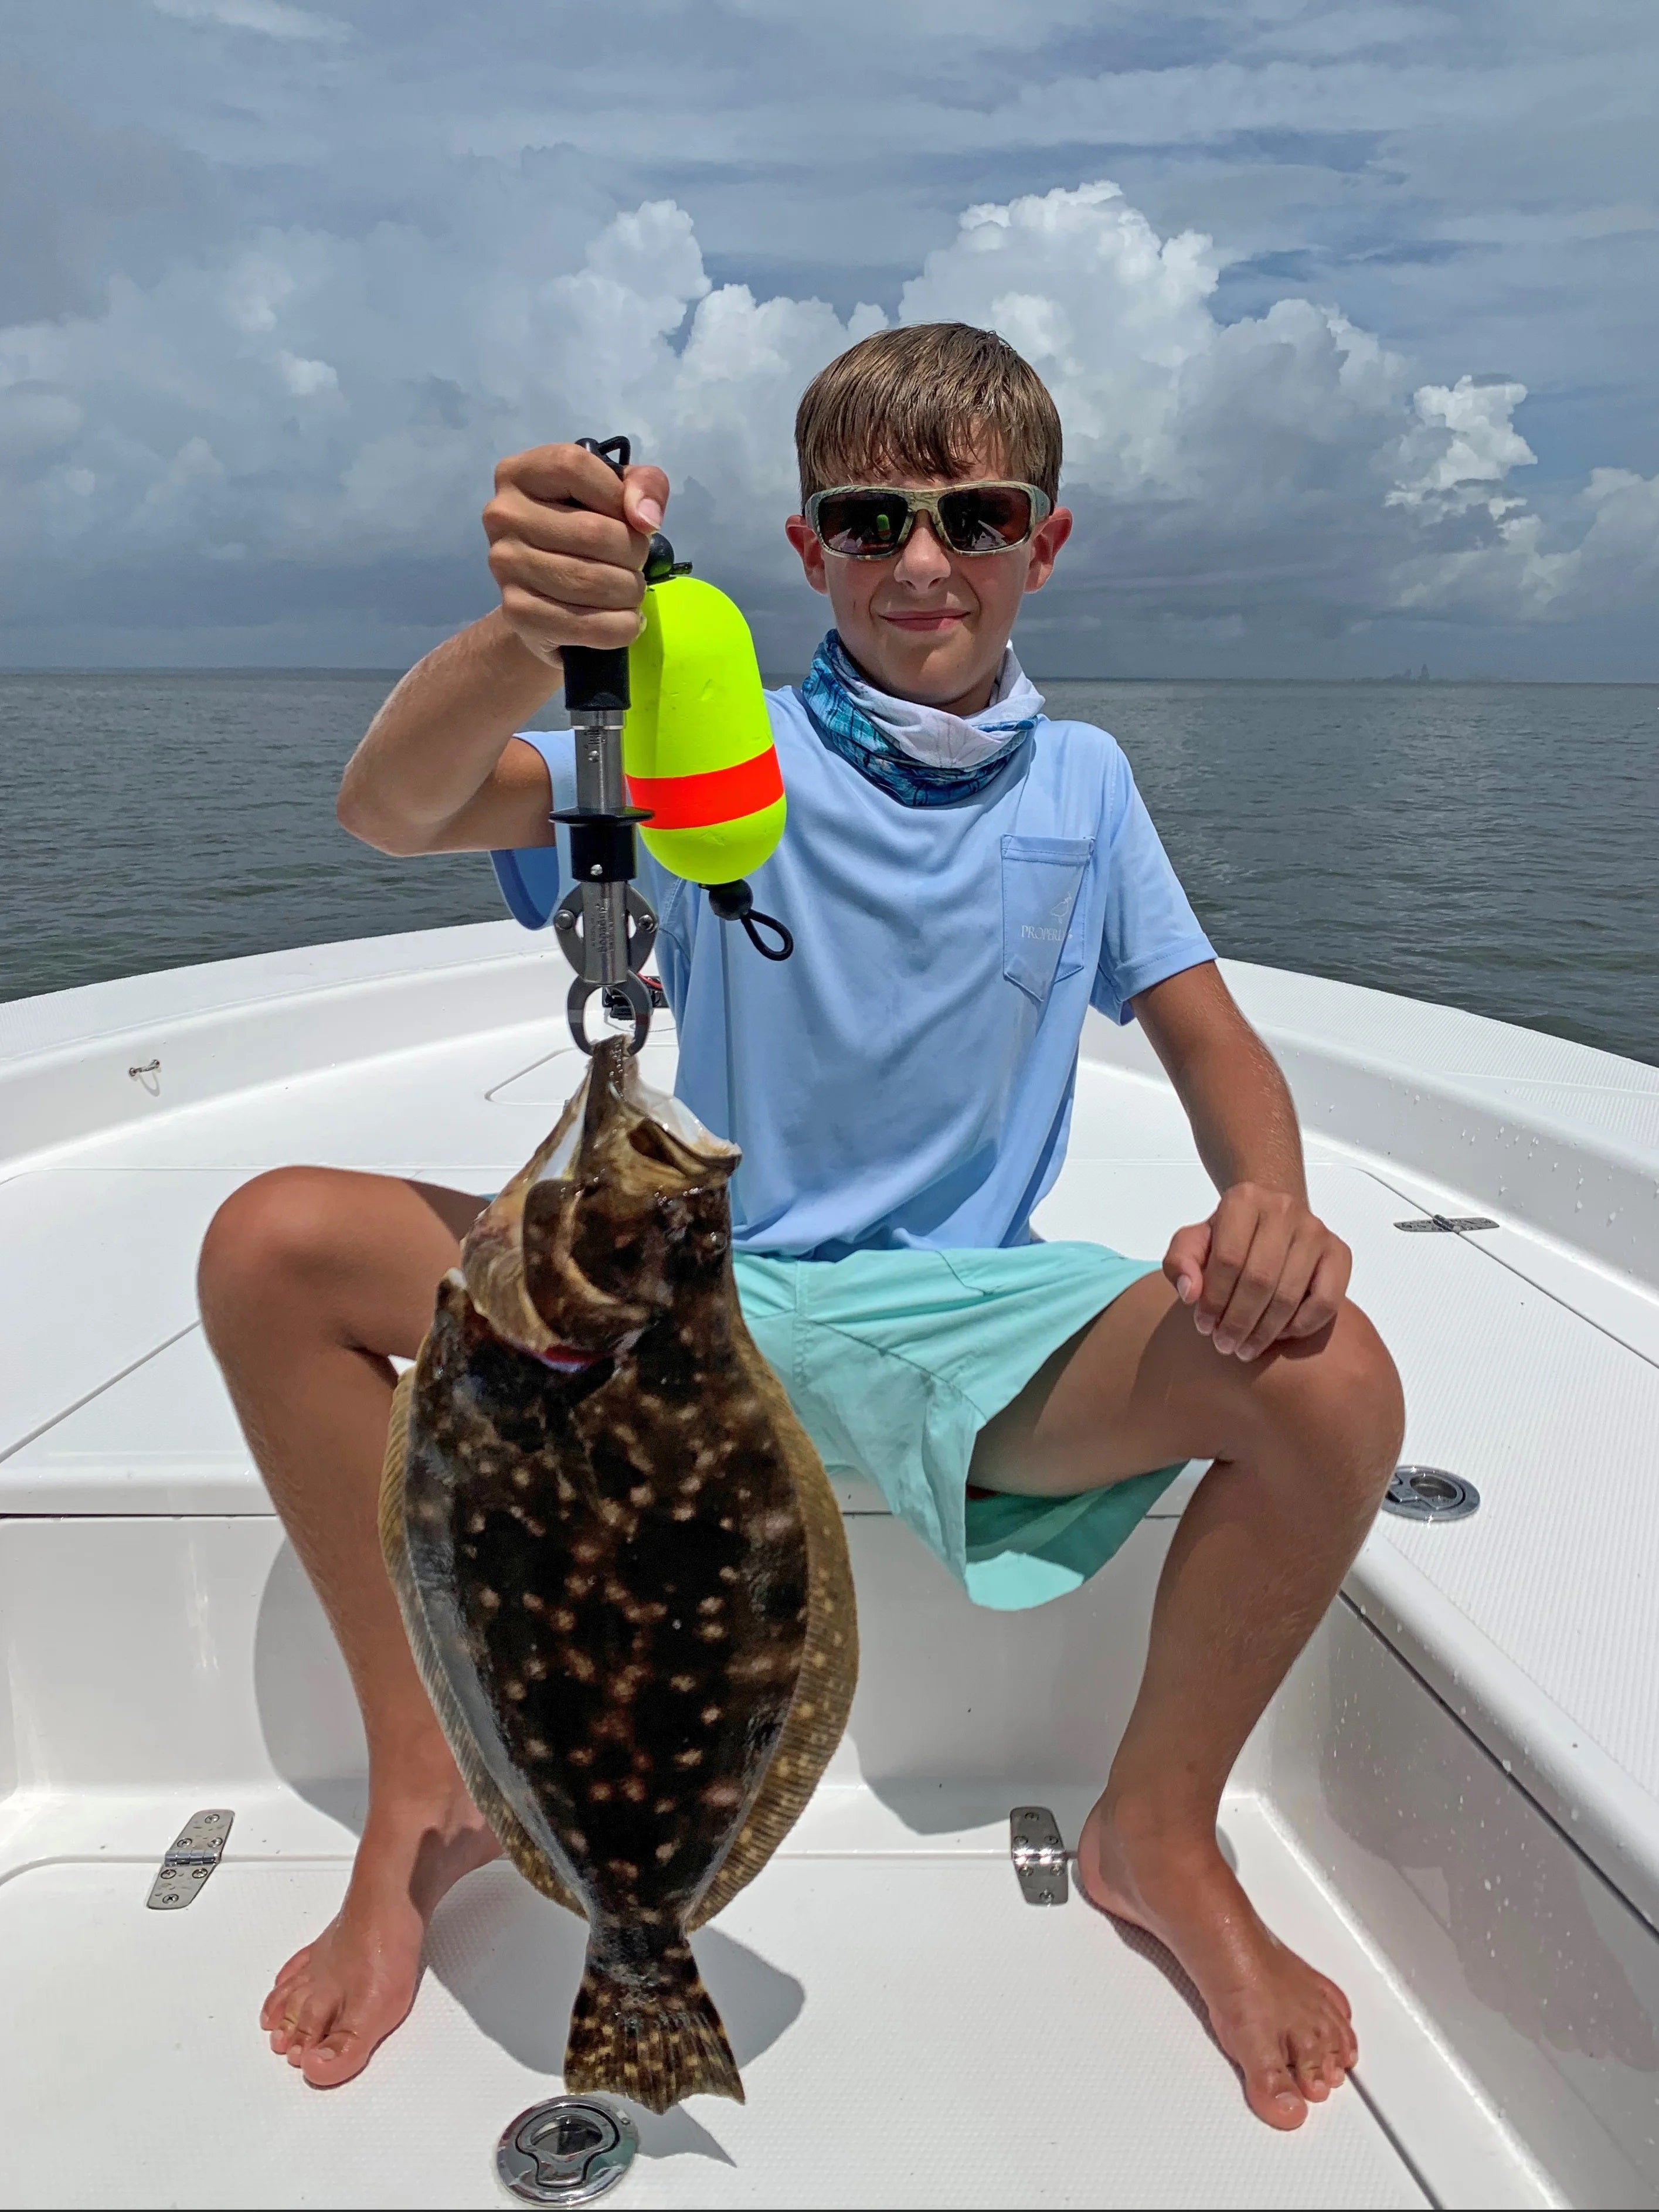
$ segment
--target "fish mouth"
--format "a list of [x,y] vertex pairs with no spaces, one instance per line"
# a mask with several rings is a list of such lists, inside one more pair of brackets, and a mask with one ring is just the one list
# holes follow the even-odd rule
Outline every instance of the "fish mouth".
[[668,1257],[676,1243],[699,1232],[708,1249],[723,1251],[730,1233],[726,1186],[741,1156],[738,1148],[706,1130],[683,1102],[647,1087],[622,1039],[607,1039],[596,1047],[581,1084],[544,1143],[480,1216],[463,1242],[461,1273],[472,1304],[499,1338],[554,1370],[574,1370],[627,1348],[671,1301]]

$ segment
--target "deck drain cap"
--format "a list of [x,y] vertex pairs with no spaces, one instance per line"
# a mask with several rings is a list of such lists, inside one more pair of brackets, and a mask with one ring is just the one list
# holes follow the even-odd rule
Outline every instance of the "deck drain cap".
[[495,2161],[498,2176],[508,2193],[520,2202],[539,2206],[573,2206],[588,2203],[610,2192],[624,2177],[638,2149],[638,2130],[625,2110],[607,2100],[593,2096],[560,2096],[532,2106],[511,2122],[497,2142]]
[[1468,1517],[1478,1510],[1481,1497],[1474,1484],[1443,1469],[1424,1465],[1406,1464],[1396,1467],[1383,1502],[1383,1509],[1398,1516],[1426,1522],[1447,1522]]

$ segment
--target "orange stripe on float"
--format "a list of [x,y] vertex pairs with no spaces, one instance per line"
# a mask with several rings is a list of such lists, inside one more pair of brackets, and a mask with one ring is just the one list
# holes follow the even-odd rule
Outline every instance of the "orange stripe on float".
[[783,786],[775,747],[769,746],[764,751],[732,767],[674,777],[627,777],[629,797],[634,805],[650,810],[654,818],[643,827],[653,831],[673,831],[720,825],[763,810],[783,797]]

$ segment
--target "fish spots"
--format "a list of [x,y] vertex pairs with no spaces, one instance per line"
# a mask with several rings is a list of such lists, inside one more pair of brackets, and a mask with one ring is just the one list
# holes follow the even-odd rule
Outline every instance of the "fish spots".
[[468,1516],[466,1524],[468,1533],[474,1534],[483,1534],[486,1526],[485,1517],[482,1513],[475,1510]]
[[499,1610],[501,1602],[499,1594],[492,1589],[486,1587],[480,1587],[477,1592],[478,1603],[486,1613],[493,1613]]
[[[845,1662],[805,1668],[807,1650],[830,1651],[826,1613],[839,1602],[850,1650],[852,1609],[836,1561],[843,1534],[822,1477],[771,1384],[750,1388],[759,1370],[740,1332],[728,1259],[705,1260],[701,1233],[726,1224],[720,1178],[687,1205],[687,1237],[672,1249],[653,1207],[659,1170],[646,1159],[619,1182],[612,1160],[618,1133],[599,1115],[586,1136],[578,1113],[556,1170],[501,1239],[506,1287],[526,1290],[559,1341],[603,1340],[608,1349],[579,1380],[551,1376],[495,1338],[458,1290],[446,1337],[443,1301],[420,1369],[432,1403],[414,1417],[410,1449],[425,1455],[416,1492],[442,1486],[441,1542],[422,1541],[423,1596],[460,1605],[465,1644],[443,1662],[474,1667],[483,1704],[465,1698],[462,1711],[496,1714],[528,1832],[513,1853],[533,1879],[568,1893],[602,1935],[657,1959],[673,1944],[677,2007],[692,1984],[684,1927],[756,1874],[792,1823],[823,1762],[848,1687]],[[682,2031],[647,1990],[586,1994],[583,2087],[643,2091],[655,2107],[665,2053]],[[441,1419],[456,1432],[441,1454],[431,1441]],[[499,1613],[479,1599],[483,1584],[501,1595]],[[810,1590],[805,1638],[795,1608]]]

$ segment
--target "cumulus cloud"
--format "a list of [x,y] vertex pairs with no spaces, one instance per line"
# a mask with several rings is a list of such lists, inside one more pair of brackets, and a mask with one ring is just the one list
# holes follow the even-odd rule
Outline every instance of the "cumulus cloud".
[[[158,619],[173,576],[171,620],[248,623],[324,603],[386,622],[403,592],[411,623],[463,620],[486,591],[476,521],[498,454],[544,439],[625,429],[676,481],[671,526],[699,563],[750,605],[775,664],[799,655],[814,614],[789,579],[777,526],[794,498],[791,419],[803,385],[837,350],[889,319],[882,312],[712,281],[690,214],[662,198],[593,224],[583,250],[507,231],[463,201],[447,232],[385,221],[349,239],[313,226],[268,227],[141,283],[117,277],[100,311],[0,331],[0,548],[23,619],[34,619],[64,563],[98,579],[97,602],[110,619]],[[1231,321],[1216,310],[1224,255],[1203,232],[1158,230],[1114,183],[1100,181],[970,207],[900,291],[899,320],[963,319],[999,327],[1050,383],[1066,428],[1066,489],[1083,525],[1055,589],[1031,610],[1037,645],[1081,655],[1127,618],[1221,646],[1252,630],[1330,635],[1398,614],[1527,625],[1635,604],[1651,586],[1659,539],[1659,479],[1601,467],[1569,498],[1530,505],[1515,479],[1534,456],[1514,420],[1526,388],[1512,378],[1419,381],[1404,356],[1330,307],[1292,296]],[[285,18],[301,11],[228,0],[213,12]]]
[[338,41],[349,35],[343,24],[280,0],[152,0],[152,5],[159,14],[189,21],[212,23],[233,29],[246,30],[278,40]]

